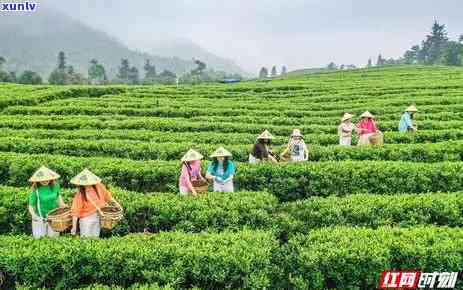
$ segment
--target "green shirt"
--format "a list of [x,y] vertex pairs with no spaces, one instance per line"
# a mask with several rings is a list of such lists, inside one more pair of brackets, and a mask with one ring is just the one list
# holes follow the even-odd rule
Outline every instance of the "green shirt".
[[[47,218],[49,212],[57,208],[58,208],[58,197],[60,193],[60,187],[59,183],[55,183],[55,185],[50,187],[51,186],[39,186],[37,190],[32,192],[29,195],[29,205],[33,207],[37,215],[43,218]],[[40,206],[40,211],[38,211],[37,204],[37,191],[38,191],[39,200]]]

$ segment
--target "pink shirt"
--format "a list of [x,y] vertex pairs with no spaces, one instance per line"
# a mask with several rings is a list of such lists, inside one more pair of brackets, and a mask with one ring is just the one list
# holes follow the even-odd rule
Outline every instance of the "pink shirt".
[[179,180],[179,186],[182,187],[187,188],[188,186],[188,180],[194,180],[199,179],[201,168],[201,162],[198,160],[190,164],[192,170],[188,170],[187,166],[184,164],[182,165],[181,174]]
[[357,125],[357,128],[361,129],[365,129],[368,131],[363,131],[359,134],[361,135],[365,134],[374,133],[378,130],[377,129],[375,122],[372,120],[374,119],[368,119],[360,121]]

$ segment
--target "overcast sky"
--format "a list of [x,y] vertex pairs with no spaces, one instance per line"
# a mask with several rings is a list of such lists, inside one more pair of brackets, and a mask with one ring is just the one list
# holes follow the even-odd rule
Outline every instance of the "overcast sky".
[[247,71],[256,72],[259,67],[286,64],[290,70],[301,68],[324,66],[331,61],[348,64],[365,65],[369,57],[375,60],[379,52],[388,57],[399,57],[407,49],[420,41],[429,30],[435,18],[446,24],[452,38],[463,33],[463,0],[457,0],[232,0],[228,1],[214,0],[78,0],[71,1],[55,0],[41,0],[92,26],[105,31],[133,47],[145,38],[160,39],[164,37],[175,38],[188,38],[215,54],[232,59]]

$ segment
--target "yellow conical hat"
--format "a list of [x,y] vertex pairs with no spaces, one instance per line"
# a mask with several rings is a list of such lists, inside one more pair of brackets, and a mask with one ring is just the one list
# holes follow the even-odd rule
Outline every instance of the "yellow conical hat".
[[347,120],[351,119],[355,116],[349,113],[345,113],[341,119],[342,123],[343,122]]
[[229,151],[222,147],[220,147],[210,156],[213,157],[231,157],[232,155]]
[[54,180],[58,179],[61,176],[55,172],[44,166],[41,166],[29,179],[30,182],[38,182]]
[[413,105],[410,106],[404,111],[409,112],[418,112],[418,109]]
[[274,138],[270,133],[268,130],[266,130],[258,136],[257,139],[272,139]]
[[374,116],[368,111],[365,112],[359,117],[364,118],[374,118]]
[[70,182],[75,185],[85,186],[89,186],[99,184],[101,181],[101,179],[89,170],[88,169],[84,169],[83,171],[73,178],[72,178]]
[[186,162],[200,160],[203,158],[203,155],[202,155],[198,152],[192,149],[191,149],[182,157],[181,161],[184,162]]

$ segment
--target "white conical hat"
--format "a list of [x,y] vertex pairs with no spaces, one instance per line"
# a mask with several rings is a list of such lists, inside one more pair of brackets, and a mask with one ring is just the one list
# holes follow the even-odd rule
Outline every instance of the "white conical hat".
[[186,162],[200,160],[203,158],[203,155],[202,155],[198,152],[192,149],[191,149],[182,157],[181,161],[184,162]]
[[368,111],[365,112],[359,117],[364,118],[374,118],[374,116]]
[[274,138],[270,133],[268,130],[266,130],[258,136],[257,139],[272,139]]
[[212,157],[232,157],[232,154],[227,150],[223,147],[219,147],[211,156]]
[[353,115],[349,113],[345,113],[341,119],[342,123],[343,122],[350,119],[354,117],[356,115]]
[[54,180],[58,179],[61,176],[52,170],[44,166],[41,166],[29,179],[30,182],[38,182]]
[[303,136],[300,131],[299,129],[294,129],[291,135],[291,137],[303,137]]
[[418,109],[413,105],[409,106],[405,111],[406,112],[418,112]]
[[101,181],[101,179],[89,170],[88,169],[84,169],[83,171],[73,178],[72,178],[70,182],[75,185],[85,186],[89,186],[99,184]]

